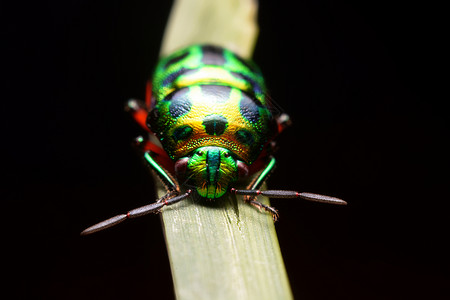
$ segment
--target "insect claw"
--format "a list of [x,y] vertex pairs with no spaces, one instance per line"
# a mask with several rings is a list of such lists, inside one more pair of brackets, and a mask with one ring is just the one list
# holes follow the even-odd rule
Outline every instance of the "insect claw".
[[276,222],[278,221],[279,216],[278,212],[274,214],[272,214],[273,221]]
[[276,222],[278,220],[279,216],[278,212],[275,208],[268,206],[267,205],[266,211],[268,211],[272,216],[273,221]]

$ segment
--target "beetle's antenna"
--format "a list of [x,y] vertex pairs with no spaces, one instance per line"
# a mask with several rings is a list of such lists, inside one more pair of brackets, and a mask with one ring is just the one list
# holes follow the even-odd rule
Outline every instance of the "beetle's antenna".
[[86,235],[94,233],[108,228],[116,225],[126,220],[126,219],[135,218],[146,215],[153,212],[158,212],[162,207],[176,203],[187,198],[193,191],[189,190],[187,192],[181,195],[168,199],[166,199],[168,194],[161,198],[157,202],[134,209],[125,214],[121,214],[101,222],[90,227],[81,232],[81,235]]
[[305,200],[324,203],[340,205],[347,205],[347,202],[341,199],[334,197],[317,194],[311,193],[291,191],[281,190],[268,190],[264,191],[258,190],[239,190],[232,188],[231,192],[237,195],[257,196],[260,195],[266,196],[270,198],[300,198]]

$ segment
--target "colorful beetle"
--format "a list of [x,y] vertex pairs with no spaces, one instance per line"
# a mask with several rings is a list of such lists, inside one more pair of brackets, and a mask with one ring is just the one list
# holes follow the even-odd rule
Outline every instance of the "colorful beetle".
[[[147,85],[146,103],[131,99],[126,106],[140,126],[153,133],[147,141],[140,136],[137,141],[144,153],[144,157],[151,168],[167,189],[167,194],[155,203],[138,208],[99,223],[84,230],[81,234],[90,234],[115,225],[127,219],[159,211],[163,206],[172,204],[187,198],[194,190],[202,197],[208,199],[217,199],[229,192],[239,195],[245,195],[244,200],[253,206],[270,212],[275,220],[279,217],[275,209],[256,201],[256,195],[264,195],[273,198],[300,198],[312,201],[343,205],[347,202],[337,198],[309,193],[279,190],[261,191],[259,189],[267,179],[275,167],[275,160],[272,155],[274,151],[274,138],[290,123],[287,114],[276,115],[267,95],[263,77],[259,69],[253,62],[244,60],[230,51],[216,46],[206,45],[196,45],[178,51],[174,54],[160,60],[154,73],[152,84]],[[244,190],[234,188],[236,181],[256,175]]]

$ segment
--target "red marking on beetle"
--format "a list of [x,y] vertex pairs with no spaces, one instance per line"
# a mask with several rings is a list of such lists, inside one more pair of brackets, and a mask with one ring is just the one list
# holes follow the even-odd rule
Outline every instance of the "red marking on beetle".
[[146,140],[141,146],[142,150],[145,152],[151,152],[153,157],[163,168],[172,173],[174,172],[174,163],[163,149],[157,145],[156,145],[150,141]]
[[145,101],[147,108],[151,109],[152,108],[151,105],[152,87],[151,81],[149,79],[146,84]]
[[142,109],[138,110],[133,113],[133,117],[140,126],[144,129],[149,132],[151,132],[146,123],[148,113],[144,110],[140,110]]
[[277,128],[278,126],[277,130],[279,135],[284,129],[284,126],[280,123],[277,123]]

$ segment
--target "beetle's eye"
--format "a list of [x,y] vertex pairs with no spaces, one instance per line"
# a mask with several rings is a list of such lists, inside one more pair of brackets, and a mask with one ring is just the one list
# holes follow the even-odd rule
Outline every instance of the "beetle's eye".
[[230,157],[230,153],[229,152],[225,152],[227,153],[224,153],[224,155],[226,158]]
[[239,160],[237,160],[237,165],[239,177],[243,178],[247,176],[248,176],[249,170],[247,165],[243,162]]
[[197,153],[197,155],[202,156],[203,155],[203,151],[199,150]]
[[189,159],[190,158],[184,157],[186,158],[182,158],[177,161],[174,166],[176,174],[181,175],[183,175],[186,171]]

